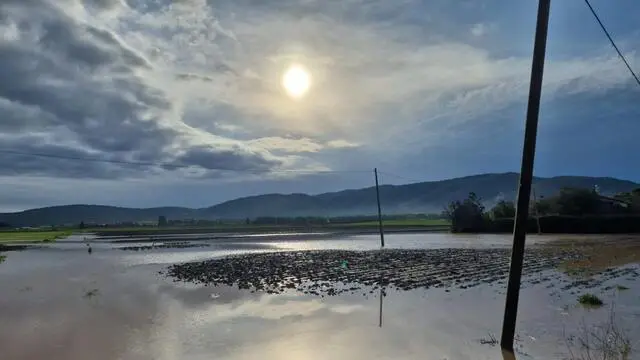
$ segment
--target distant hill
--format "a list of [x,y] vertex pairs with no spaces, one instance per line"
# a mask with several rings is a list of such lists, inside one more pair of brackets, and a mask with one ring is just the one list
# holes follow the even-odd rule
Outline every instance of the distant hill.
[[168,218],[179,219],[193,218],[198,216],[198,211],[193,209],[176,207],[163,207],[140,209],[98,205],[66,205],[62,206],[57,206],[32,209],[20,212],[10,213],[0,213],[0,222],[4,222],[16,226],[35,226],[77,224],[81,222],[105,224],[113,223],[130,222],[158,221],[158,215],[163,215]]
[[[113,223],[131,221],[156,221],[161,214],[170,219],[185,219],[254,218],[260,216],[334,216],[375,214],[376,210],[375,187],[361,189],[347,190],[316,195],[298,194],[268,194],[241,198],[221,203],[208,208],[196,209],[177,207],[164,207],[141,209],[94,205],[71,205],[42,208],[13,213],[0,213],[0,223],[4,222],[17,226],[30,226],[76,224],[82,221],[89,223]],[[514,173],[476,175],[439,181],[414,183],[402,185],[385,185],[380,187],[381,201],[384,214],[411,213],[430,213],[439,212],[451,201],[465,198],[472,190],[490,206],[500,199],[511,200],[515,198],[519,175]],[[563,187],[593,188],[596,184],[604,195],[630,191],[640,186],[634,182],[605,177],[560,176],[549,178],[534,178],[534,188],[538,197],[556,194]]]

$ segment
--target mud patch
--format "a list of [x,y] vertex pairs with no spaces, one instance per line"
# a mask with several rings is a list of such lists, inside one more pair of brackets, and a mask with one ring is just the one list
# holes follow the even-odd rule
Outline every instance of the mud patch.
[[182,242],[172,242],[170,243],[165,243],[149,245],[120,247],[116,249],[128,251],[141,251],[159,249],[175,249],[190,248],[209,247],[209,244],[198,243]]
[[[400,250],[390,249],[371,251],[340,251],[336,250],[280,252],[243,255],[170,266],[166,274],[176,280],[216,286],[220,285],[237,286],[241,289],[271,293],[280,293],[292,290],[319,296],[370,291],[380,287],[403,290],[438,288],[452,288],[465,289],[488,283],[503,283],[507,277],[510,258],[510,249],[454,249]],[[556,272],[551,276],[544,270],[554,270],[565,261],[581,257],[580,253],[574,250],[537,248],[527,250],[524,266],[523,286],[549,281],[553,287],[561,274]],[[579,287],[582,283],[570,284]]]
[[0,244],[0,252],[16,251],[20,251],[28,249],[31,246],[25,245],[14,245]]

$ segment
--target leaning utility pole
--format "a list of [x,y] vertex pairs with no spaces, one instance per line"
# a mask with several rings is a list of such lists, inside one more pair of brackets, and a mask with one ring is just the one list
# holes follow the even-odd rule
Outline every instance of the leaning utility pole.
[[377,168],[374,168],[374,173],[376,190],[377,202],[378,219],[379,225],[380,238],[381,242],[381,247],[384,248],[384,234],[382,217],[381,208],[380,197],[379,188],[378,175]]
[[501,338],[501,345],[502,349],[513,352],[513,344],[516,322],[524,253],[530,195],[532,182],[539,112],[543,75],[550,7],[550,0],[539,0],[532,64],[530,85],[526,119],[521,169],[519,184],[510,268]]

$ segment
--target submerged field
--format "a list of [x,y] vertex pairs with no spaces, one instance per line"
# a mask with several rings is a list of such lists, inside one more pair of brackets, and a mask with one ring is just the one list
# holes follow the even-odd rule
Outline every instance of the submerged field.
[[[370,251],[344,251],[336,250],[279,252],[260,254],[241,255],[201,262],[173,265],[167,273],[175,279],[209,285],[224,285],[274,293],[295,289],[306,294],[327,295],[361,291],[363,287],[388,287],[401,290],[440,288],[454,288],[465,289],[487,283],[503,282],[508,275],[509,249],[448,249],[408,250],[390,249]],[[543,251],[535,250],[529,252],[525,268],[526,273],[537,273],[557,267],[566,258],[574,258],[576,254],[568,251],[549,256]]]
[[[386,250],[380,250],[378,235],[346,236],[333,238],[255,237],[251,240],[173,241],[121,245],[106,238],[89,240],[94,252],[88,253],[83,237],[73,237],[61,243],[44,244],[24,251],[8,252],[0,268],[0,314],[3,320],[0,337],[3,359],[169,359],[282,359],[284,354],[295,359],[496,359],[501,357],[495,338],[499,337],[509,259],[510,235],[454,235],[443,233],[388,234]],[[640,334],[639,240],[634,237],[548,237],[529,236],[516,336],[517,359],[582,359],[585,349],[581,341],[601,328],[630,341],[628,360],[638,358]]]
[[[392,249],[361,251],[341,250],[276,252],[233,256],[192,263],[177,264],[169,267],[168,275],[178,280],[216,286],[220,285],[235,286],[251,290],[277,293],[294,289],[306,294],[333,295],[345,292],[356,292],[363,287],[387,287],[403,290],[438,288],[453,288],[464,289],[485,284],[503,284],[508,275],[511,252],[508,248],[487,249],[469,248],[435,249]],[[640,273],[634,269],[616,270],[617,266],[640,262],[640,241],[635,238],[620,238],[614,240],[558,240],[547,244],[531,247],[526,252],[523,273],[530,276],[524,279],[523,285],[544,283],[560,291],[570,291],[593,288],[612,278],[623,276],[634,279],[640,277]],[[574,276],[582,275],[582,279],[568,277],[558,281],[563,272]]]

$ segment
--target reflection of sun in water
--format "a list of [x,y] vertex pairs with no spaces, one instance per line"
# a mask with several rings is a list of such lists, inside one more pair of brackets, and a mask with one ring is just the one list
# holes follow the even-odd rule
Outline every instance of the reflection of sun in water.
[[304,96],[308,91],[311,85],[311,76],[309,72],[303,67],[299,65],[291,65],[286,71],[283,75],[281,83],[288,95],[294,98],[300,98]]

